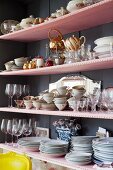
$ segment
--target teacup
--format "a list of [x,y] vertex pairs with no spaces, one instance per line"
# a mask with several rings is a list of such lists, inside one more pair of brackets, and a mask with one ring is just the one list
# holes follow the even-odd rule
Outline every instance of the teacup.
[[52,103],[52,102],[54,98],[55,97],[49,96],[43,96],[43,99],[48,103]]
[[67,98],[65,97],[58,97],[54,98],[54,103],[57,104],[63,104],[67,102]]
[[67,86],[61,86],[63,87],[58,87],[57,90],[60,95],[66,95],[67,91]]
[[33,101],[33,105],[38,111],[40,109],[41,105],[40,101],[38,100],[33,100],[32,103]]
[[10,61],[4,64],[6,69],[6,70],[11,71],[12,66],[14,65],[14,61]]
[[55,104],[53,103],[41,103],[41,109],[44,110],[48,110],[52,111],[56,109]]
[[58,104],[56,104],[55,102],[55,105],[58,109],[60,111],[64,110],[67,105],[67,103],[61,104],[56,103]]
[[27,109],[31,109],[33,105],[32,106],[32,101],[30,100],[24,100],[24,104],[26,108]]

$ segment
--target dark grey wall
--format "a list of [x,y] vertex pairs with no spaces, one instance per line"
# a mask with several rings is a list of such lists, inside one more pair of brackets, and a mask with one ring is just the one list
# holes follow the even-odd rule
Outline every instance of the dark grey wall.
[[[56,9],[60,8],[60,6],[66,6],[69,1],[70,0],[62,0],[58,1],[54,0],[43,0],[37,1],[39,0],[34,0],[30,1],[28,0],[29,4],[25,6],[23,3],[17,1],[13,1],[8,2],[8,0],[2,0],[0,3],[0,22],[3,22],[3,20],[8,19],[13,19],[20,20],[32,14],[36,17],[42,17],[46,18],[51,12],[55,12]],[[33,57],[39,54],[45,56],[45,45],[48,41],[49,40],[45,40],[41,41],[27,44],[27,46],[23,43],[14,42],[0,41],[0,69],[3,69],[3,64],[10,59],[13,59],[20,56],[25,56],[25,55]],[[48,88],[49,83],[53,82],[64,76],[64,74],[62,75],[51,75],[45,76],[21,77],[10,77],[12,78],[5,77],[1,77],[0,80],[0,87],[3,91],[0,91],[0,95],[2,100],[0,102],[0,106],[5,106],[7,103],[7,98],[4,94],[5,86],[6,83],[22,83],[22,84],[26,83],[30,84],[31,88],[31,94],[34,95],[38,95],[39,92]],[[86,30],[81,30],[81,35],[82,35],[86,36],[87,40],[87,42],[92,44],[93,49],[94,45],[93,41],[97,38],[104,36],[112,35],[113,25],[113,23],[110,24],[108,24],[101,26],[100,26]],[[107,128],[112,131],[113,131],[112,122],[112,120],[105,120],[91,119],[83,118],[85,119],[81,119],[81,122],[84,130],[83,134],[92,135],[94,135],[99,125],[100,126]],[[85,72],[81,73],[93,79],[98,80],[102,80],[104,88],[108,86],[112,86],[113,82],[112,77],[113,69],[107,69],[109,70],[104,70]],[[52,123],[55,120],[60,118],[61,117],[54,116],[50,116],[32,115],[33,117],[37,117],[40,123],[40,126],[46,127],[50,128],[51,132],[51,137],[55,139],[56,136]],[[15,114],[7,113],[0,113],[0,119],[4,117],[10,117],[10,118],[14,116],[17,117],[17,116],[24,117],[31,117],[31,115],[27,115],[14,113]],[[3,142],[3,136],[0,136],[0,141],[2,140]],[[78,32],[74,34],[78,36]],[[68,36],[70,35],[65,35]]]
[[[26,56],[26,44],[24,43],[14,42],[8,41],[4,41],[0,40],[0,70],[4,70],[5,69],[4,64],[6,62],[14,59],[15,58],[23,56]],[[21,3],[20,3],[17,1],[9,0],[11,1],[5,0],[1,0],[0,3],[0,25],[4,20],[11,19],[12,19],[20,21],[21,19],[26,17],[26,6]],[[26,83],[26,79],[25,78],[13,76],[14,77],[0,77],[0,106],[7,106],[7,97],[5,94],[5,87],[6,83]],[[21,116],[25,116],[26,118],[26,115],[12,114],[10,113],[0,112],[0,125],[1,123],[1,119],[4,118],[8,117],[11,118]],[[0,130],[0,142],[4,140],[4,135],[3,135]]]
[[[40,3],[35,0],[33,3],[28,6],[28,16],[29,14],[33,14],[36,16],[45,17],[49,16],[49,12],[56,12],[54,11],[62,6],[66,6],[69,1],[70,0],[62,0],[58,1],[54,0],[50,0],[50,4],[49,5],[49,0],[43,1],[45,0],[40,0]],[[113,35],[112,33],[113,27],[113,23],[111,23],[109,24],[104,25],[100,26],[95,27],[97,28],[93,28],[86,30],[81,30],[80,34],[85,36],[87,40],[87,43],[90,43],[92,46],[92,50],[94,47],[94,40],[100,37],[105,36]],[[57,80],[63,76],[64,76],[64,74],[62,75],[56,75],[40,76],[30,77],[28,81],[31,83],[32,90],[32,94],[35,95],[36,95],[42,90],[44,90],[48,88],[48,84]],[[101,126],[113,131],[112,122],[112,120],[105,120],[91,119],[83,118],[85,119],[81,119],[81,122],[84,130],[83,134],[90,135],[95,135],[95,131],[96,132],[98,127]],[[81,74],[85,75],[93,79],[98,80],[102,80],[103,89],[104,88],[109,86],[113,86],[112,73],[113,75],[113,69],[110,69],[106,70],[100,70],[96,71],[82,72]],[[45,56],[45,45],[48,41],[49,40],[44,40],[42,41],[31,43],[28,44],[28,49],[27,51],[30,56],[38,55],[39,54]],[[51,137],[55,138],[56,137],[55,132],[52,125],[53,120],[60,118],[56,116],[37,116],[40,121],[40,126],[49,127],[51,130]],[[50,6],[50,9],[47,8]],[[66,35],[66,37],[68,36],[70,35]],[[77,33],[74,34],[77,35]]]

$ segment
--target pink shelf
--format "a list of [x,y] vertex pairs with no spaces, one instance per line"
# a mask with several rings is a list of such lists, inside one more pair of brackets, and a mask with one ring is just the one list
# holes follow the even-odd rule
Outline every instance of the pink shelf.
[[0,36],[0,39],[9,40],[19,41],[26,42],[35,41],[45,39],[48,37],[48,32],[52,27],[59,29],[63,34],[67,34],[68,33],[82,30],[90,28],[95,26],[100,25],[107,23],[109,23],[113,21],[113,0],[105,0],[103,1],[98,3],[91,6],[87,7],[84,8],[74,12],[48,22],[47,23],[43,23],[39,25],[12,33],[5,35]]
[[65,158],[61,157],[63,158],[53,158],[46,156],[45,156],[38,152],[24,152],[19,148],[14,148],[14,147],[3,144],[0,144],[0,148],[10,151],[11,151],[21,154],[25,154],[30,157],[38,160],[46,161],[50,163],[51,163],[65,167],[72,169],[85,170],[95,170],[93,167],[93,165],[81,166],[75,165],[74,163],[70,163],[65,160]]
[[67,111],[51,111],[43,110],[27,109],[19,109],[15,108],[1,107],[0,110],[0,112],[7,112],[22,113],[31,114],[46,115],[51,115],[55,116],[53,115],[62,116],[75,117],[90,118],[106,119],[113,119],[113,111],[112,113],[104,112],[83,112]]
[[54,66],[49,67],[45,67],[36,69],[26,70],[13,71],[5,72],[7,71],[0,72],[0,76],[4,75],[8,76],[9,75],[21,75],[25,76],[24,75],[28,76],[37,75],[42,75],[55,74],[68,73],[72,72],[87,71],[93,70],[104,69],[113,68],[113,57],[109,57],[101,59],[96,59],[87,61],[79,62],[71,64],[66,64]]

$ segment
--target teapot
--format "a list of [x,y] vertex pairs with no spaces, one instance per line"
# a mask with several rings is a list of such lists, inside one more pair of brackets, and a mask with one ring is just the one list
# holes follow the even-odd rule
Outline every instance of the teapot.
[[67,51],[76,51],[80,49],[83,44],[84,46],[85,41],[86,43],[86,38],[83,36],[82,36],[79,38],[78,38],[73,35],[72,37],[66,39],[64,42],[65,47]]
[[[58,51],[56,50],[60,51],[63,51],[65,48],[62,35],[61,32],[55,29],[51,29],[48,34],[48,36],[50,40],[49,46],[52,51]],[[51,32],[55,32],[59,34],[56,36],[51,36]]]

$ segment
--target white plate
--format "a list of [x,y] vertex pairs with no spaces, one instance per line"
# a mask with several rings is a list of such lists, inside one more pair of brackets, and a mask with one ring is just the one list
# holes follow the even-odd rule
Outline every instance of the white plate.
[[45,146],[55,147],[64,146],[68,146],[68,142],[63,141],[59,140],[49,140],[51,141],[41,142],[41,145],[47,145]]
[[96,46],[93,50],[98,53],[110,52],[110,45],[103,45],[99,46]]
[[95,40],[94,43],[99,46],[106,44],[108,44],[108,45],[112,42],[113,44],[113,36],[109,36],[107,37],[103,37]]

